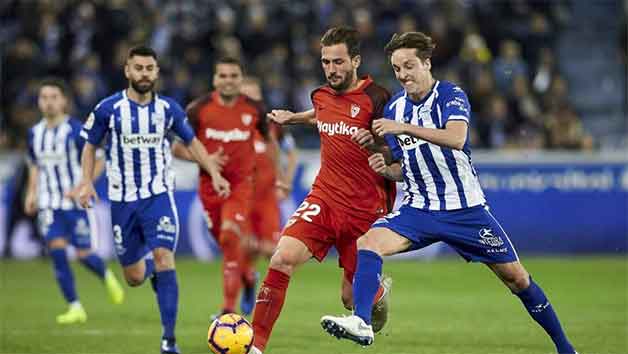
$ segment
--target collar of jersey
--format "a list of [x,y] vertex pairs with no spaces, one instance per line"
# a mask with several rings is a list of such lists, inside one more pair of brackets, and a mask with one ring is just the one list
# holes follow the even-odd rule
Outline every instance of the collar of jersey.
[[439,80],[435,80],[435,81],[429,93],[419,101],[415,101],[408,95],[406,90],[404,88],[404,97],[410,102],[414,105],[421,105],[427,101],[434,93],[440,82]]
[[153,92],[152,98],[149,102],[145,104],[141,104],[131,99],[127,96],[126,91],[127,89],[125,88],[122,92],[123,97],[129,102],[137,106],[142,107],[146,107],[152,104],[156,100],[158,95],[157,94],[156,92]]

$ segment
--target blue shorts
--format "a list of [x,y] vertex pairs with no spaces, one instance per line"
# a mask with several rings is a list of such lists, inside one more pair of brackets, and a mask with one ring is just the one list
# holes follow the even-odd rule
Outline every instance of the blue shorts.
[[47,209],[43,209],[38,211],[38,223],[42,235],[47,243],[57,238],[64,238],[70,244],[79,249],[90,249],[92,246],[91,236],[95,236],[95,227],[93,233],[90,225],[94,224],[95,218],[92,210],[87,211],[81,209],[69,210]]
[[433,211],[423,210],[404,205],[399,210],[379,219],[373,224],[372,228],[382,227],[389,229],[411,241],[412,245],[407,251],[417,250],[439,241],[444,242],[453,248],[464,258],[468,261],[488,263],[506,263],[518,261],[518,256],[511,242],[502,227],[489,211],[487,207],[481,205],[469,208],[450,211]]
[[178,214],[172,193],[165,192],[148,198],[130,202],[111,202],[111,213],[115,251],[122,266],[127,266],[136,263],[148,253],[156,248],[161,247],[174,251],[178,240],[179,229]]

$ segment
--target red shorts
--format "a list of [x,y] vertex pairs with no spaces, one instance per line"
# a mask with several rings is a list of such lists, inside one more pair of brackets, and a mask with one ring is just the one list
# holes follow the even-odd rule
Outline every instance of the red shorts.
[[265,196],[256,196],[253,207],[251,211],[251,226],[254,236],[259,240],[270,241],[276,243],[278,242],[280,234],[280,212],[279,203],[275,194],[274,195],[275,189],[273,188],[272,192]]
[[216,195],[200,192],[200,198],[206,213],[206,219],[209,228],[212,234],[218,242],[220,233],[222,222],[229,220],[235,223],[243,232],[247,232],[250,228],[250,219],[253,191],[253,187],[252,183],[246,181],[233,186],[230,194],[227,198],[223,198]]
[[283,236],[293,237],[303,242],[318,261],[322,261],[332,246],[337,249],[339,256],[339,266],[344,269],[344,275],[347,280],[352,281],[356,269],[357,253],[356,240],[370,229],[371,225],[380,215],[365,216],[353,214],[320,198],[309,194],[303,202],[290,218],[282,232]]

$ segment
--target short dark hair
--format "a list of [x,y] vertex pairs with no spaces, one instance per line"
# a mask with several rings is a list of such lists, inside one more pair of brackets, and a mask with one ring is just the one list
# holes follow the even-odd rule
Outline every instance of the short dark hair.
[[66,83],[61,79],[57,77],[46,77],[40,81],[39,87],[40,89],[46,86],[54,87],[58,88],[61,92],[63,96],[68,96],[68,87]]
[[241,60],[235,57],[227,56],[222,56],[217,59],[214,63],[214,67],[219,64],[230,64],[239,66],[242,71],[244,69],[243,68]]
[[157,59],[157,55],[155,51],[152,48],[145,45],[138,45],[131,48],[130,49],[127,56],[127,59],[131,59],[134,56],[148,56],[153,57],[156,61]]
[[416,49],[416,56],[424,61],[431,58],[434,50],[436,46],[431,37],[422,32],[405,32],[407,33],[399,34],[395,33],[385,47],[385,53],[389,58],[395,50],[403,48],[412,48]]
[[340,44],[345,44],[347,48],[350,57],[353,58],[358,55],[360,55],[360,51],[361,41],[359,37],[359,32],[351,27],[343,26],[330,28],[322,37],[320,41],[321,45],[325,47]]

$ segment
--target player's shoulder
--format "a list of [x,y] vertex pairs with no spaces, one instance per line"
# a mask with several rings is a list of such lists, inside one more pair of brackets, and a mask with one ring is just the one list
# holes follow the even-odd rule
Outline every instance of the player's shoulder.
[[124,100],[125,100],[125,96],[123,92],[124,91],[119,91],[115,93],[102,99],[102,100],[97,103],[94,109],[96,111],[109,111],[113,109],[115,105]]
[[371,81],[364,89],[365,94],[368,96],[375,105],[382,105],[386,103],[390,99],[391,95],[389,91],[385,88],[374,81]]
[[83,124],[82,121],[77,118],[73,116],[69,116],[67,122],[68,125],[74,130],[81,130]]
[[37,131],[43,130],[45,127],[45,123],[46,125],[45,119],[41,118],[43,119],[41,119],[30,127],[27,132],[29,139],[35,135]]
[[213,101],[213,97],[212,92],[208,92],[196,98],[189,103],[186,107],[186,111],[189,115],[191,111],[196,110],[203,106],[212,102]]
[[181,106],[174,98],[167,96],[159,94],[156,94],[155,99],[156,101],[161,103],[165,108],[167,110],[174,110],[181,111],[183,110]]
[[447,99],[452,97],[461,96],[466,96],[465,91],[459,86],[451,82],[444,80],[438,82],[438,85],[436,89],[440,98]]
[[387,112],[395,109],[396,105],[402,102],[405,102],[406,94],[405,95],[405,90],[401,90],[396,93],[390,97],[390,98],[386,104],[384,111]]
[[241,95],[243,104],[254,109],[255,110],[261,112],[259,113],[264,112],[265,108],[264,103],[260,100],[256,100],[250,97],[245,95]]

